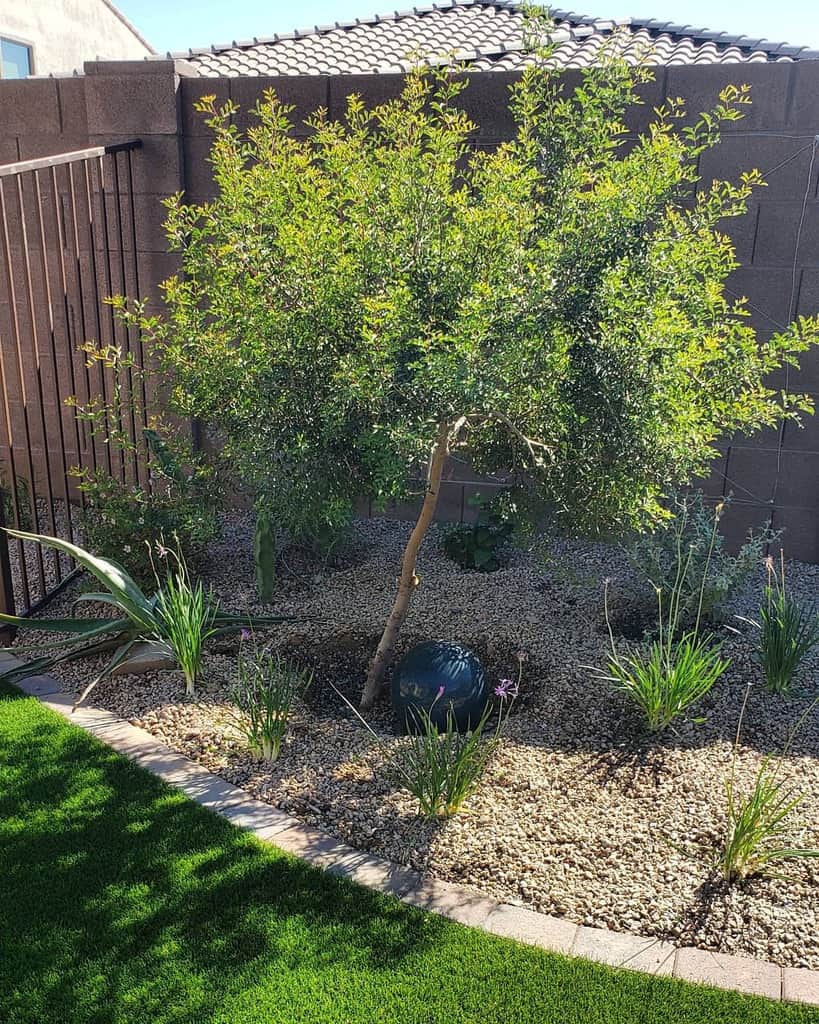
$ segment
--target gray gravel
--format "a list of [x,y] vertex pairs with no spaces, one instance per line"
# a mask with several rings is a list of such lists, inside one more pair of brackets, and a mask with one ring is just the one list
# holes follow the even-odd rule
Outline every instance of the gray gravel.
[[[470,644],[481,654],[494,677],[511,675],[519,648],[528,652],[521,695],[503,741],[478,790],[459,816],[433,825],[418,818],[413,798],[383,780],[379,752],[327,683],[331,681],[352,698],[359,693],[366,665],[389,607],[409,524],[377,519],[357,524],[352,544],[337,568],[296,553],[287,555],[274,610],[303,617],[272,632],[269,639],[300,664],[313,666],[316,680],[306,702],[297,708],[279,763],[268,765],[254,760],[228,718],[226,696],[236,657],[229,644],[208,654],[198,696],[186,701],[181,676],[173,671],[117,679],[99,686],[90,702],[114,711],[246,790],[366,850],[503,899],[587,924],[657,936],[709,949],[760,957],[785,965],[819,968],[819,861],[792,862],[778,879],[758,879],[727,889],[717,879],[715,857],[725,821],[724,785],[745,685],[752,683],[737,770],[737,787],[746,792],[765,754],[780,751],[790,729],[817,691],[819,654],[808,659],[799,692],[785,698],[764,692],[749,639],[752,628],[734,619],[739,632],[726,636],[731,669],[689,720],[658,738],[645,734],[631,709],[583,666],[604,664],[607,646],[599,580],[611,576],[615,593],[628,593],[637,585],[620,551],[614,546],[554,540],[530,552],[512,552],[504,569],[487,575],[464,572],[443,557],[435,536],[426,542],[419,565],[420,583],[403,636],[403,648],[423,638],[451,637]],[[793,842],[819,848],[819,709],[805,723],[780,771],[804,798],[793,820]],[[256,609],[247,516],[225,516],[223,539],[214,550],[209,575],[225,607]],[[792,562],[789,568],[790,589],[810,602],[815,599],[819,567]],[[731,615],[752,615],[764,576],[760,575],[732,604]],[[371,721],[392,744],[388,710],[380,706]],[[62,678],[78,688],[92,666],[66,668]],[[53,615],[71,598],[67,594],[48,610]]]

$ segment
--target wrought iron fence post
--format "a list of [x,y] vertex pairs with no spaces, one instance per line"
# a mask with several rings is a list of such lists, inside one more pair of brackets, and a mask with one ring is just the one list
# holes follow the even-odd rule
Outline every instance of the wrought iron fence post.
[[[8,538],[5,532],[5,513],[3,496],[0,491],[0,613],[11,615],[15,614],[15,604]],[[0,626],[0,634],[7,632]]]

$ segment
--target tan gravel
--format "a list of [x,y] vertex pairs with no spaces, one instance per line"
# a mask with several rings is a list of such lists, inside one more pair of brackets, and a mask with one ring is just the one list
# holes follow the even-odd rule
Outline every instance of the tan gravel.
[[[246,790],[360,847],[502,899],[587,924],[653,935],[709,949],[760,957],[785,965],[819,968],[819,861],[792,862],[778,879],[758,879],[727,889],[718,879],[714,863],[725,820],[724,785],[745,684],[752,683],[736,777],[740,791],[750,786],[765,754],[781,750],[790,729],[817,691],[819,654],[808,660],[798,694],[775,697],[761,689],[746,623],[730,620],[740,632],[726,635],[731,669],[689,720],[659,737],[646,735],[631,709],[583,666],[604,664],[607,642],[601,604],[601,577],[612,577],[615,591],[626,592],[636,585],[621,552],[613,546],[555,540],[533,552],[512,552],[504,570],[486,575],[464,572],[444,558],[434,536],[426,544],[418,567],[421,581],[402,640],[405,647],[422,639],[448,637],[473,645],[495,677],[512,674],[515,650],[527,650],[523,689],[504,739],[479,788],[460,815],[434,825],[418,818],[412,797],[383,780],[378,749],[328,685],[329,680],[354,699],[393,595],[400,551],[410,526],[405,523],[377,520],[357,524],[353,542],[338,567],[324,566],[297,553],[286,557],[275,611],[302,617],[270,633],[271,640],[298,663],[314,667],[316,680],[306,702],[298,707],[280,759],[274,766],[253,760],[227,714],[227,690],[235,663],[235,648],[229,642],[207,656],[199,694],[186,701],[181,676],[173,671],[117,679],[98,686],[90,702],[114,711]],[[805,797],[794,817],[793,842],[819,848],[819,710],[814,710],[790,750],[781,775]],[[209,574],[225,608],[256,608],[247,517],[226,515],[223,538],[214,550]],[[791,563],[788,583],[807,600],[814,600],[819,567]],[[764,577],[760,576],[732,605],[731,614],[751,614]],[[371,722],[391,744],[388,708],[380,706]],[[62,678],[78,688],[92,666],[65,668]],[[53,615],[70,600],[67,594],[48,610]]]

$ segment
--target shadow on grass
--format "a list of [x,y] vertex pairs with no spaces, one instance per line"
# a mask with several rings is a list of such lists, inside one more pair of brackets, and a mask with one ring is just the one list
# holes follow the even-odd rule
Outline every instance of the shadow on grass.
[[[152,1004],[151,993],[170,964],[184,965],[187,1014],[191,1013],[191,984],[210,1000],[214,990],[231,990],[231,976],[294,970],[307,957],[311,972],[332,974],[344,969],[388,970],[434,941],[444,922],[358,888],[262,846],[73,729],[56,728],[51,722],[27,721],[16,735],[0,729],[0,900],[15,937],[3,951],[3,970],[21,994],[37,991],[43,1006],[97,1007],[100,997],[126,1005],[137,991],[145,1002],[145,1020],[175,1020],[173,1009]],[[15,1019],[2,1013],[4,986],[0,991],[0,1020]]]
[[30,699],[5,697],[0,683],[0,1021],[4,1024],[372,1024],[660,1024],[804,1024],[817,1019],[813,1011],[755,1000],[554,956],[455,925],[311,868],[261,844],[191,802]]

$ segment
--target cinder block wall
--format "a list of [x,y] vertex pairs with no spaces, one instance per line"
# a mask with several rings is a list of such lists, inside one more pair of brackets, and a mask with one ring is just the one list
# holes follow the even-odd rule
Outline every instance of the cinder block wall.
[[[250,108],[268,87],[293,106],[298,131],[307,131],[302,121],[320,105],[336,117],[343,112],[347,94],[358,91],[369,104],[397,94],[402,76],[360,76],[202,79],[184,61],[93,62],[83,78],[0,83],[0,161],[4,162],[137,137],[143,139],[135,185],[138,207],[139,293],[157,298],[159,282],[176,266],[164,249],[162,197],[181,188],[196,202],[214,194],[208,156],[208,132],[193,103],[203,95],[215,93],[220,100],[233,99],[240,107],[237,124],[251,124]],[[649,122],[652,109],[666,97],[684,97],[692,115],[713,105],[720,89],[728,83],[750,83],[754,102],[743,120],[727,127],[720,147],[704,156],[701,169],[705,186],[714,178],[735,178],[744,170],[757,167],[769,183],[755,198],[746,217],[728,224],[741,265],[728,284],[733,295],[746,295],[759,336],[766,338],[795,315],[819,312],[819,155],[815,141],[819,128],[819,62],[683,66],[659,69],[655,81],[643,87],[644,104],[628,112],[628,129],[637,133]],[[713,499],[732,492],[734,500],[724,527],[729,543],[736,544],[749,528],[769,520],[784,531],[788,554],[819,563],[819,419],[809,416],[801,429],[793,423],[749,437],[726,438],[704,488]],[[479,127],[477,145],[492,146],[509,137],[512,127],[506,102],[514,73],[472,74],[462,102]],[[467,469],[453,465],[444,499],[444,514],[452,519],[468,513],[467,499],[476,490]],[[772,382],[819,396],[819,352],[804,356],[802,368]],[[492,487],[484,481],[479,489],[486,494]]]
[[71,150],[81,149],[88,145],[88,135],[85,96],[85,79],[80,77],[0,81],[0,164],[37,158]]

